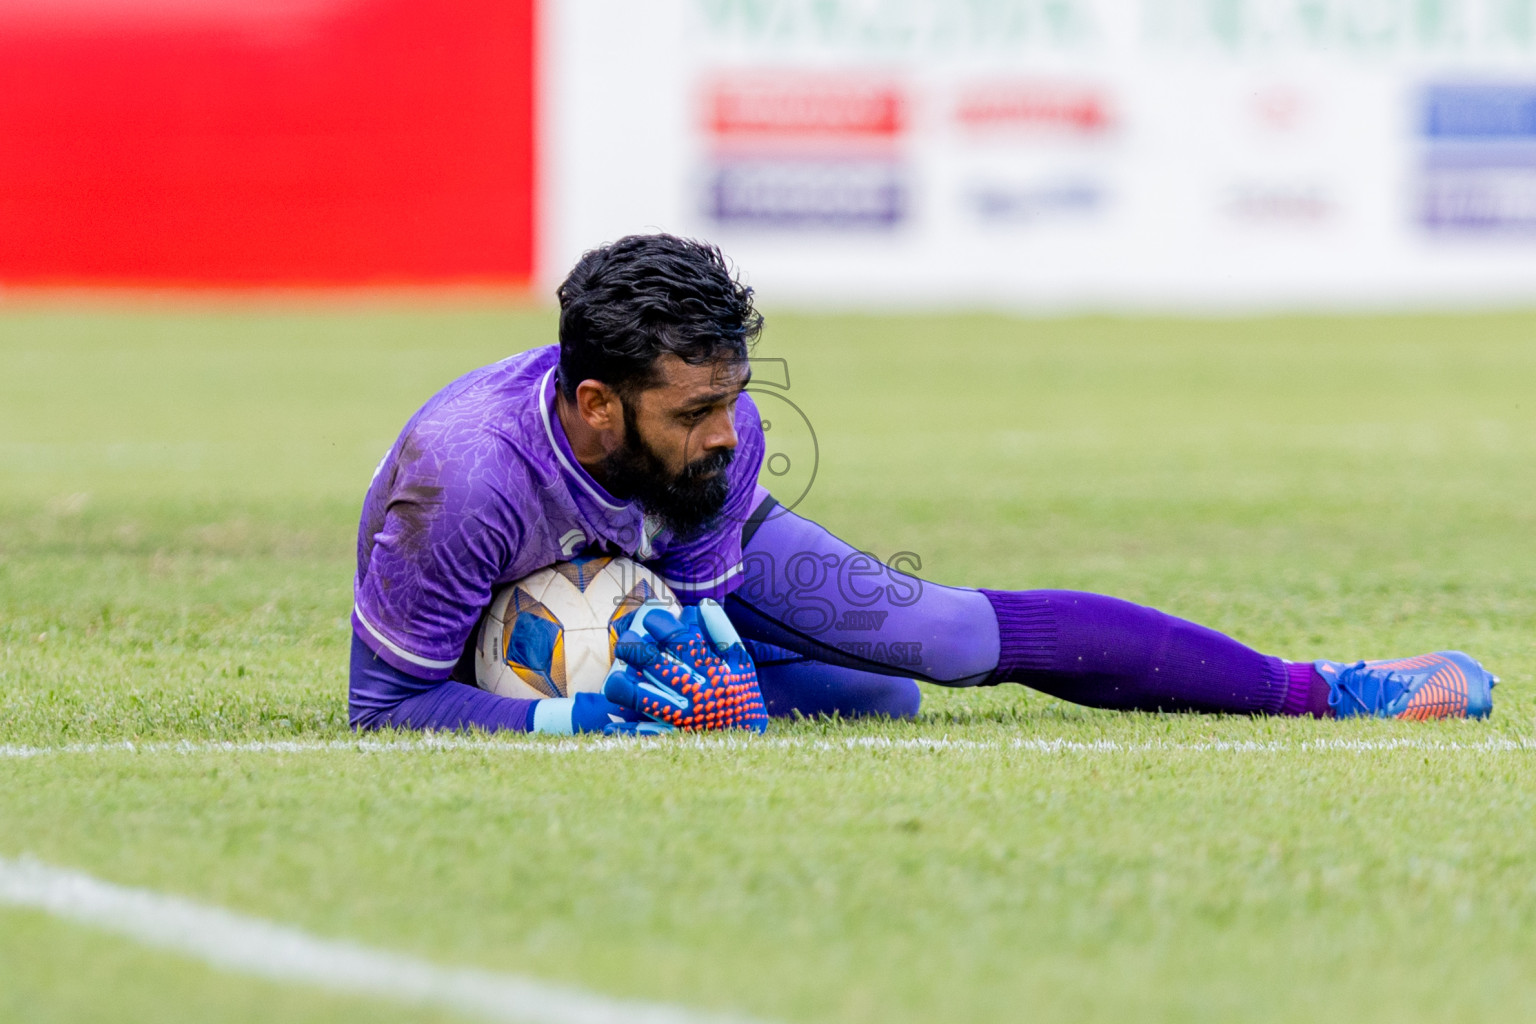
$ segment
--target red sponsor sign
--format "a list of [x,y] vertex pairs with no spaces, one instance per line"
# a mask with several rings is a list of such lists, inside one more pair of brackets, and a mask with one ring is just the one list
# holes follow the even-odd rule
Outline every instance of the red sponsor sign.
[[535,0],[270,0],[0,0],[0,279],[14,282],[254,284],[341,284],[370,282],[529,281],[535,265]]
[[1083,135],[1103,134],[1114,126],[1113,111],[1105,94],[1097,88],[1065,83],[1026,81],[981,83],[963,90],[955,109],[955,120],[965,128],[979,130],[1016,130],[1056,132]]
[[790,138],[839,139],[890,139],[904,133],[908,117],[905,96],[901,88],[888,82],[845,76],[799,74],[756,76],[716,81],[706,87],[706,128],[712,135],[724,139]]

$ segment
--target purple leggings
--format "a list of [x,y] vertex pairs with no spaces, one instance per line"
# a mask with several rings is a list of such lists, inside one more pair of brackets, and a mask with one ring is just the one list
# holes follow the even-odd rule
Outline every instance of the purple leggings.
[[[934,585],[903,572],[900,555],[884,565],[764,496],[745,533],[744,582],[725,604],[743,638],[776,646],[824,667],[831,687],[840,678],[857,683],[870,698],[900,693],[910,677],[956,687],[1015,681],[1079,704],[1115,709],[1298,714],[1313,710],[1316,694],[1309,668],[1261,655],[1225,635],[1156,610],[1109,597],[1069,591],[984,591]],[[887,684],[883,695],[878,676],[907,677]]]

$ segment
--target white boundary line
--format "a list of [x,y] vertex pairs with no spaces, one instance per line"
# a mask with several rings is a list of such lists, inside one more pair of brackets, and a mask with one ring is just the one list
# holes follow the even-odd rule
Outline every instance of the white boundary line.
[[1536,751],[1536,737],[1491,737],[1469,741],[1398,737],[1375,740],[1350,738],[1285,741],[1157,741],[1135,742],[1024,738],[1008,740],[974,740],[939,737],[845,737],[837,740],[809,737],[688,736],[655,738],[509,739],[428,735],[396,740],[363,737],[349,740],[116,742],[46,746],[0,745],[0,761],[70,755],[131,754],[303,754],[319,752],[354,752],[364,754],[413,754],[451,752],[574,754],[613,752],[641,752],[677,748],[732,751],[758,749],[828,751],[887,750],[938,751],[1023,751],[1039,753],[1127,754],[1173,752],[1285,753],[1292,752],[1460,751],[1490,753]]
[[483,970],[443,967],[407,956],[315,936],[298,929],[144,889],[128,888],[25,858],[15,861],[0,858],[0,904],[39,910],[184,955],[221,969],[281,982],[297,982],[345,994],[434,1006],[516,1024],[725,1024],[746,1019],[701,1013],[670,1005],[609,998],[571,988]]

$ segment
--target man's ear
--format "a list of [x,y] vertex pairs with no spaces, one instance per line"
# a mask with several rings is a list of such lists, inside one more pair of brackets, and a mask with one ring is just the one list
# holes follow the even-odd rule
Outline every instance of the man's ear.
[[614,389],[600,381],[589,379],[578,384],[575,391],[575,402],[578,413],[584,422],[594,430],[620,432],[623,424],[623,412],[622,401]]

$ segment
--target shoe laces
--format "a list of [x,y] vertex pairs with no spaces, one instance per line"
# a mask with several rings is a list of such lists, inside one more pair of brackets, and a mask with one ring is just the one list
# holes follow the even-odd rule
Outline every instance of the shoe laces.
[[[1363,659],[1338,672],[1335,685],[1336,691],[1341,697],[1350,699],[1364,712],[1374,715],[1411,688],[1412,680],[1410,674],[1397,670],[1371,667]],[[1370,683],[1375,683],[1374,701],[1367,698]]]

